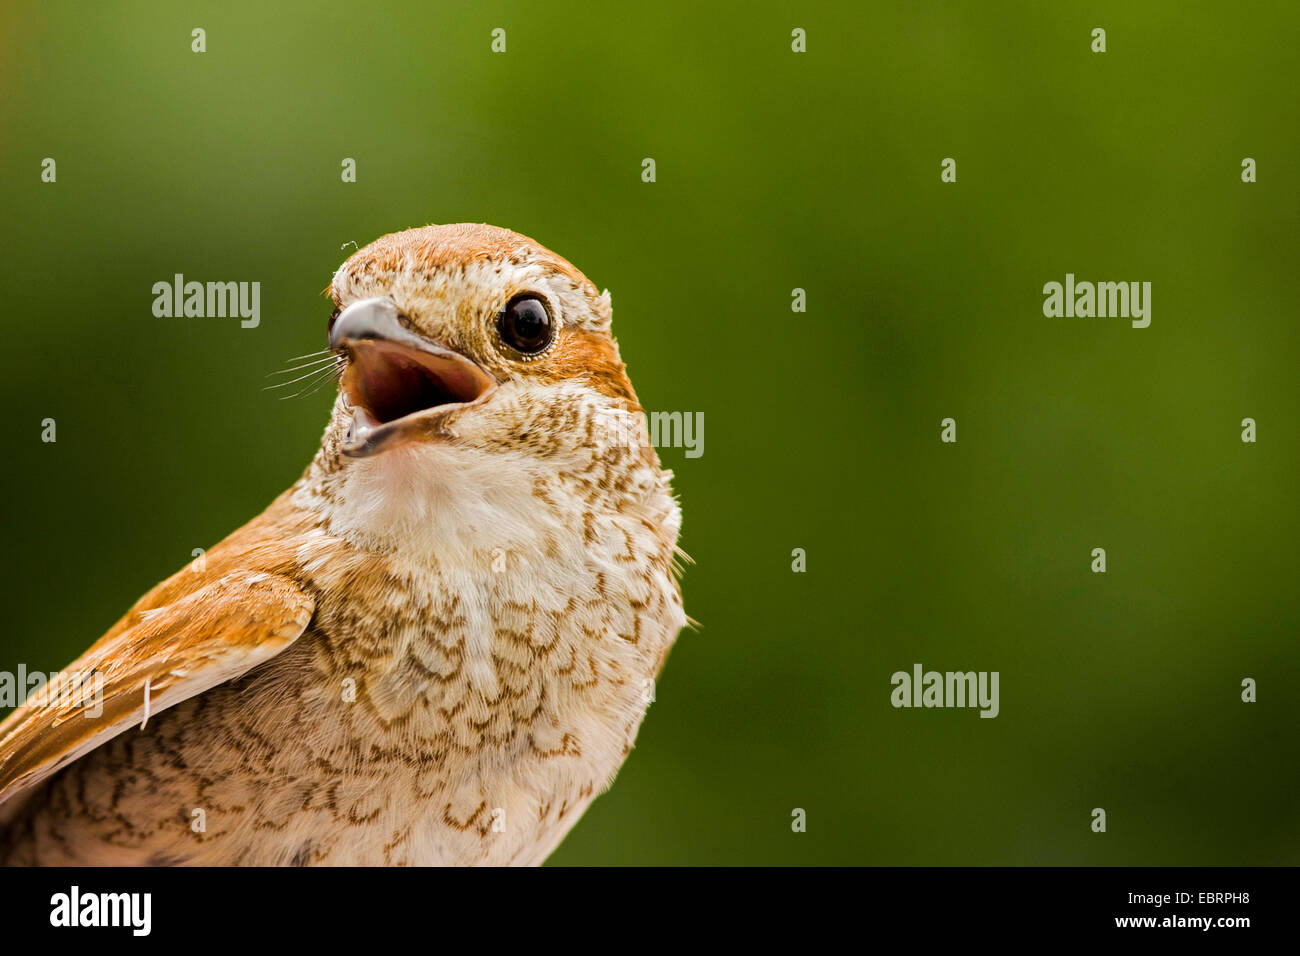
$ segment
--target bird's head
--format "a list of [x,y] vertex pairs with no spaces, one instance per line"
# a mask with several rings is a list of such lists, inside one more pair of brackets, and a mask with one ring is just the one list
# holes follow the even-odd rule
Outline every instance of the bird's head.
[[331,527],[372,545],[446,553],[451,547],[482,548],[492,534],[506,547],[549,548],[555,534],[601,509],[635,509],[666,529],[676,527],[676,504],[647,432],[646,423],[610,330],[611,301],[566,260],[523,235],[488,225],[458,224],[416,228],[384,236],[356,252],[338,269],[328,290],[336,307],[329,326],[329,345],[340,361],[339,393],[317,457],[300,484],[299,503],[330,513]]
[[603,435],[603,427],[626,432],[630,415],[639,420],[640,409],[610,330],[611,302],[572,264],[523,235],[488,225],[458,224],[417,228],[387,235],[354,253],[336,272],[329,290],[336,308],[329,325],[329,346],[341,357],[340,397],[327,435],[348,458],[367,458],[434,444],[555,456],[577,442],[626,441],[626,435]]
[[[413,558],[475,567],[509,553],[532,567],[587,567],[592,549],[622,553],[644,534],[670,558],[681,519],[667,472],[662,469],[610,329],[611,302],[569,262],[525,236],[493,226],[460,224],[417,228],[384,236],[353,254],[337,271],[328,290],[336,307],[329,326],[329,344],[340,360],[339,394],[317,456],[292,493],[297,506],[324,515],[329,533],[343,536],[366,552],[396,552]],[[621,574],[611,562],[606,573]]]

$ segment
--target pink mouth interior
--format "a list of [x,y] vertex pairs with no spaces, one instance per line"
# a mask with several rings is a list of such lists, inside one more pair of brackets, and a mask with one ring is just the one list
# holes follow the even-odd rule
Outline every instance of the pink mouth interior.
[[418,412],[445,405],[473,401],[485,391],[484,378],[465,361],[431,354],[391,343],[371,340],[356,344],[343,382],[352,403],[366,409],[377,424],[385,424]]

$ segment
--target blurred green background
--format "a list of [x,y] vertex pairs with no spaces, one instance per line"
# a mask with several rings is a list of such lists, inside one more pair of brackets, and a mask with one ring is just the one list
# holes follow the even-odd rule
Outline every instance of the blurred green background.
[[[150,587],[259,511],[298,476],[318,444],[331,394],[282,401],[264,376],[322,345],[329,306],[319,293],[355,243],[426,222],[487,221],[528,234],[570,259],[615,298],[615,331],[645,407],[705,413],[704,456],[663,449],[683,502],[686,608],[703,626],[680,637],[631,760],[551,860],[555,863],[1228,864],[1300,862],[1300,671],[1296,580],[1298,147],[1298,11],[1293,3],[750,3],[719,6],[665,1],[651,4],[7,3],[0,12],[0,203],[3,207],[4,615],[0,668],[60,668]],[[155,319],[150,286],[179,272],[189,278],[262,282],[261,327],[244,331],[234,319]],[[890,675],[917,662],[938,670],[999,670],[1002,711],[892,709]],[[1152,323],[1043,317],[1041,286],[1070,272],[1089,280],[1152,281]],[[1240,702],[1241,678],[1258,680],[1259,703]],[[1108,833],[1090,832],[1091,808],[1107,809]],[[1107,549],[1108,573],[1089,572],[1093,547]],[[1240,182],[1242,157],[1258,161],[1258,183]],[[942,158],[957,159],[958,182],[940,183]],[[940,419],[952,416],[959,442],[940,443]],[[57,184],[40,182],[42,158],[57,159]],[[358,182],[340,182],[342,158],[357,159]],[[1258,420],[1258,444],[1239,440],[1246,416]],[[1107,29],[1107,53],[1090,52],[1092,28]],[[806,29],[808,53],[790,52],[792,28]],[[808,312],[791,313],[792,288],[807,289]],[[791,549],[807,549],[807,573],[791,573]],[[489,52],[494,27],[507,29],[507,53]],[[192,28],[207,30],[207,53],[190,52]],[[40,442],[45,417],[57,419],[57,444]],[[641,182],[642,158],[657,160],[657,183]],[[807,833],[791,832],[792,809],[807,810]]]

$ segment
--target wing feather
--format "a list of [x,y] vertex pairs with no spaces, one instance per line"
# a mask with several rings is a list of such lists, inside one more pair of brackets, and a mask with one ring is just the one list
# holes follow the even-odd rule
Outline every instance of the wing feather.
[[163,605],[136,611],[0,724],[0,804],[5,802],[129,728],[146,723],[149,716],[235,678],[282,651],[305,631],[314,610],[314,600],[289,577],[278,574],[236,569]]

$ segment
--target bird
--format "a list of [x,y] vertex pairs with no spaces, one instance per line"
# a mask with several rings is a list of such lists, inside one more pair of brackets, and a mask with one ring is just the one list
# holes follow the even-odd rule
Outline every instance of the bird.
[[322,360],[337,373],[337,393],[318,451],[299,479],[262,513],[148,592],[86,652],[0,724],[0,861],[10,865],[267,866],[538,865],[547,858],[628,757],[670,648],[683,626],[681,511],[611,332],[612,301],[568,261],[522,234],[488,224],[428,225],[385,235],[347,257],[326,290],[333,303]]

